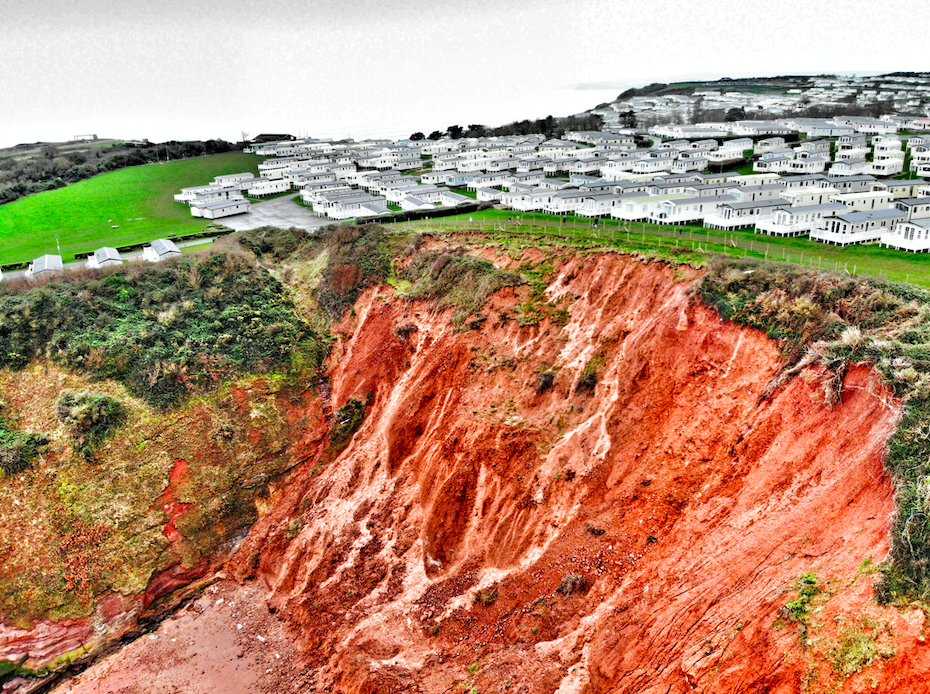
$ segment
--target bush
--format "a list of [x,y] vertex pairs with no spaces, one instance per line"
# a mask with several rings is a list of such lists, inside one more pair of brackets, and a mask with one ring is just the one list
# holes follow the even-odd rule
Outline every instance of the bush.
[[555,372],[550,369],[546,369],[538,374],[535,383],[535,391],[537,395],[541,395],[549,390],[553,387],[555,379]]
[[564,595],[570,595],[574,593],[583,593],[587,591],[590,586],[588,579],[581,575],[576,573],[573,573],[565,575],[556,591]]
[[313,240],[305,230],[296,228],[284,229],[269,227],[263,227],[245,233],[238,237],[238,243],[249,250],[261,259],[268,256],[277,261],[285,260],[303,247],[312,244]]
[[79,449],[88,453],[124,422],[128,411],[121,402],[109,395],[86,392],[65,392],[57,402],[57,416],[65,425],[69,427]]
[[577,388],[584,391],[593,392],[597,386],[599,371],[605,362],[605,358],[603,354],[597,354],[585,366],[580,375]]
[[407,341],[410,337],[412,335],[417,332],[418,328],[415,324],[411,323],[398,324],[394,329],[394,333],[402,340]]
[[31,432],[25,432],[17,429],[7,420],[0,417],[0,470],[7,475],[14,475],[28,468],[39,454],[42,448],[49,443],[49,439],[42,435]]
[[432,300],[439,310],[454,307],[453,321],[460,329],[469,317],[481,309],[490,295],[502,288],[519,284],[521,280],[518,275],[498,270],[490,262],[466,255],[462,248],[449,251],[418,251],[402,272],[402,278],[413,284],[407,294],[410,298]]
[[498,589],[495,587],[482,589],[476,592],[473,599],[474,603],[487,607],[495,603],[498,597]]
[[317,293],[318,305],[333,318],[340,318],[355,301],[364,288],[384,281],[390,271],[390,260],[386,247],[386,238],[383,230],[379,225],[369,224],[362,226],[340,226],[332,230],[325,244],[330,253]]
[[358,396],[352,396],[335,414],[329,438],[329,447],[331,451],[336,452],[341,451],[350,441],[352,437],[364,421],[366,408],[373,398],[373,393],[369,393],[368,397],[364,399]]

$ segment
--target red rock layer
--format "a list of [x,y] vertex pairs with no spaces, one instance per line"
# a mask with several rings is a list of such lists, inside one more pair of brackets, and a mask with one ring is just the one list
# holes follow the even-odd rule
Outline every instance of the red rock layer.
[[[563,261],[546,295],[570,310],[568,324],[520,326],[514,308],[527,297],[510,289],[495,295],[481,330],[454,333],[448,317],[379,289],[362,297],[331,360],[332,402],[337,408],[353,395],[373,397],[365,420],[349,447],[334,459],[317,443],[309,444],[306,463],[270,503],[237,557],[239,575],[250,573],[254,556],[273,594],[272,604],[289,622],[309,652],[318,686],[342,692],[447,692],[455,684],[479,691],[618,693],[861,691],[930,691],[919,674],[928,665],[921,614],[875,607],[863,560],[880,561],[886,554],[894,490],[881,465],[885,443],[896,422],[897,407],[866,367],[851,370],[840,407],[823,406],[818,373],[805,373],[765,401],[760,395],[780,366],[775,344],[760,333],[727,324],[692,298],[693,278],[661,264],[642,264],[610,254]],[[857,673],[841,673],[839,636],[868,613],[880,646],[892,639],[895,656],[875,658]],[[790,587],[805,573],[815,573],[824,591],[811,606],[808,630],[778,617],[780,608],[798,595]],[[536,375],[549,366],[557,371],[553,388],[537,395]],[[593,392],[579,383],[586,365],[599,373]]]

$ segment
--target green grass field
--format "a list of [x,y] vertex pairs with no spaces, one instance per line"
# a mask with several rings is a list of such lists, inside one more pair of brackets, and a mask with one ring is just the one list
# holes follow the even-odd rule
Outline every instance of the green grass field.
[[532,236],[543,235],[557,235],[571,239],[593,241],[609,246],[621,244],[625,247],[660,248],[684,248],[793,263],[854,274],[871,274],[930,288],[930,258],[925,254],[914,254],[880,247],[876,244],[856,245],[841,247],[816,242],[804,237],[785,238],[756,234],[750,229],[727,231],[706,229],[701,225],[668,226],[601,218],[596,229],[589,218],[572,215],[563,217],[540,212],[518,212],[507,210],[489,209],[469,214],[399,223],[398,227],[410,226],[423,231],[455,232],[473,229],[486,232]]
[[250,171],[257,174],[262,157],[240,153],[227,153],[164,163],[133,167],[103,174],[57,190],[40,193],[0,206],[0,264],[28,261],[47,253],[57,253],[55,235],[59,235],[63,259],[68,263],[78,252],[94,250],[102,246],[120,246],[150,241],[171,234],[182,235],[198,231],[210,222],[191,216],[189,206],[174,202],[173,195],[183,187],[209,184],[216,175]]

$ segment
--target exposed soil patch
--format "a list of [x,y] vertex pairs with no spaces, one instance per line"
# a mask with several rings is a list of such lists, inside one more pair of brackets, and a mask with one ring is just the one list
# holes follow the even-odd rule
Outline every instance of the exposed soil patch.
[[311,681],[299,650],[280,619],[269,612],[265,602],[267,594],[263,586],[254,582],[240,586],[231,581],[220,581],[206,590],[203,596],[188,605],[161,624],[158,629],[144,636],[96,664],[70,681],[53,690],[54,694],[154,694],[184,692],[192,694],[278,692],[305,690]]

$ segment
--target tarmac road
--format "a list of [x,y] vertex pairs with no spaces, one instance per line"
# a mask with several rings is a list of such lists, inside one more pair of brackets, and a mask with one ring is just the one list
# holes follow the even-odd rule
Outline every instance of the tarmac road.
[[239,231],[248,230],[266,226],[272,226],[286,229],[294,227],[311,231],[333,223],[333,220],[325,219],[312,214],[309,210],[292,201],[299,193],[252,204],[249,213],[220,218],[217,222]]

